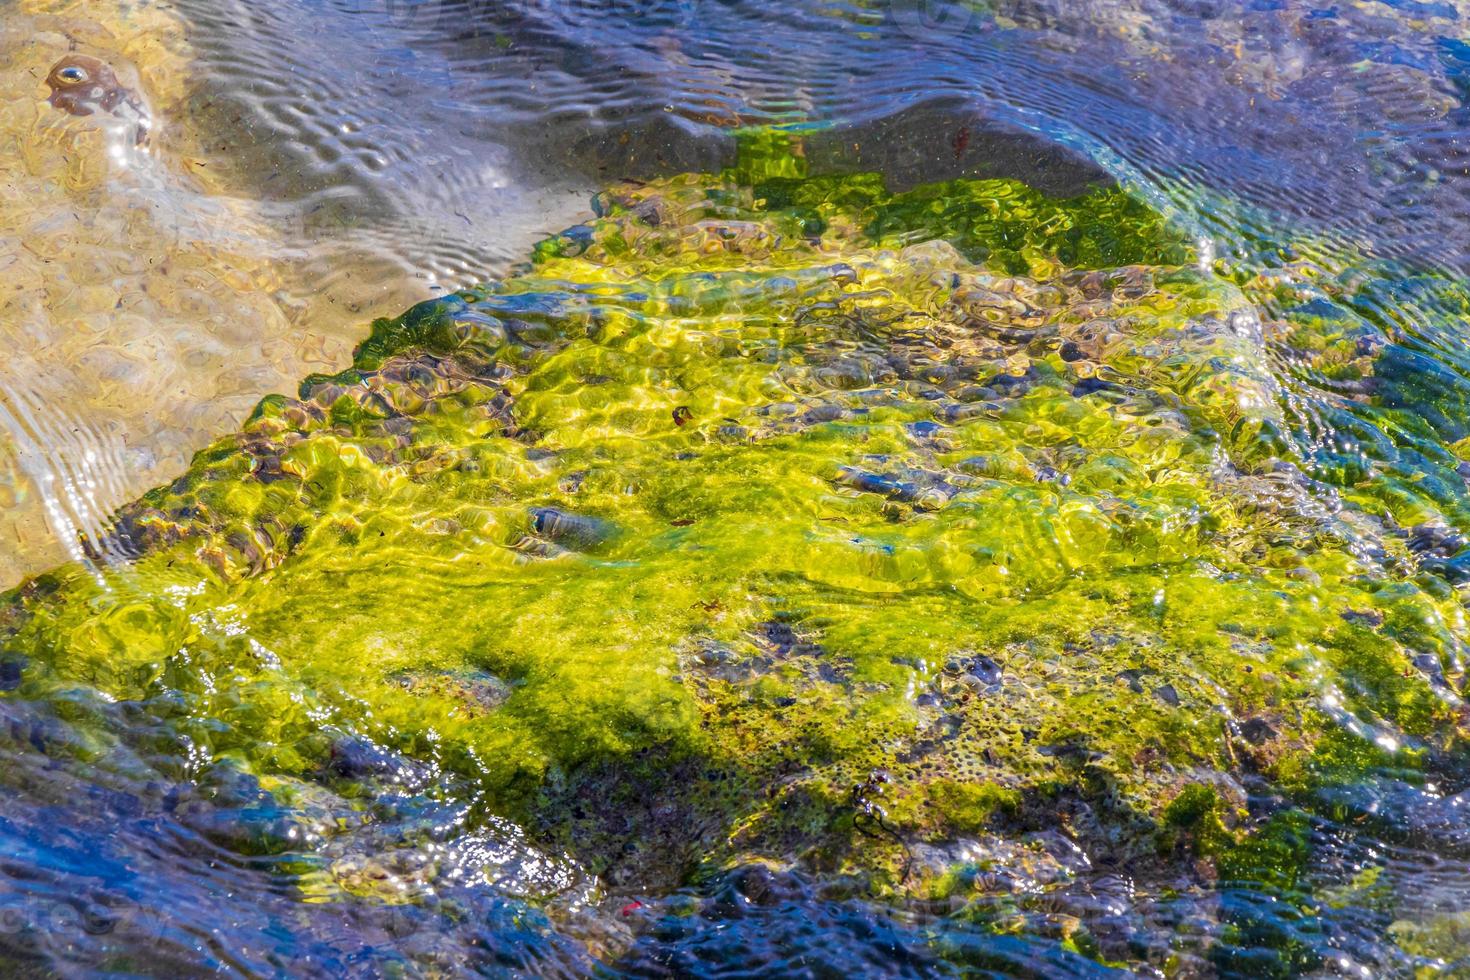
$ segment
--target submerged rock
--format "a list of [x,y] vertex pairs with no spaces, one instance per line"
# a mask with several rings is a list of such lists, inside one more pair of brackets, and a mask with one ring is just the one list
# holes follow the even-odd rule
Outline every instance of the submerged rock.
[[[967,839],[1051,833],[1093,864],[1201,888],[1218,876],[1294,882],[1280,813],[1253,805],[1390,760],[1408,769],[1461,755],[1460,608],[1419,574],[1417,558],[1446,551],[1450,537],[1409,536],[1300,471],[1254,312],[1236,286],[1198,269],[1159,218],[1115,190],[1054,202],[1010,181],[964,181],[891,195],[875,177],[766,181],[682,177],[603,194],[596,221],[546,243],[518,276],[377,321],[351,369],[264,400],[241,432],[200,453],[186,474],[119,513],[115,532],[136,560],[103,574],[67,565],[8,594],[0,608],[0,644],[25,666],[4,678],[17,697],[56,698],[83,684],[125,701],[175,691],[198,753],[230,757],[259,775],[416,784],[422,764],[619,887],[665,890],[710,872],[773,861],[882,893],[962,901],[1010,875],[967,866]],[[1042,918],[1074,950],[1129,955],[1087,944],[1080,919]]]
[[111,67],[94,57],[72,53],[56,63],[46,77],[46,84],[52,91],[47,101],[55,107],[72,115],[89,115],[98,111],[115,113],[123,109],[146,121],[147,114],[137,93],[122,84]]

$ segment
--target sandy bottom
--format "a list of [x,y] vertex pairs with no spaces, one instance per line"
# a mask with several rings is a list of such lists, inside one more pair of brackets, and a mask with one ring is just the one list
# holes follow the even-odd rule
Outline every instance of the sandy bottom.
[[[186,26],[168,7],[110,2],[63,3],[27,0],[8,10],[0,29],[0,334],[7,355],[0,362],[0,589],[65,557],[80,558],[116,506],[180,472],[193,452],[238,424],[264,393],[293,390],[303,374],[343,367],[371,317],[392,314],[441,288],[374,255],[357,253],[347,234],[333,240],[296,209],[260,202],[213,175],[232,169],[210,151],[222,142],[194,123],[250,125],[203,111]],[[73,52],[105,61],[144,110],[74,116],[49,104],[46,78],[53,64]]]

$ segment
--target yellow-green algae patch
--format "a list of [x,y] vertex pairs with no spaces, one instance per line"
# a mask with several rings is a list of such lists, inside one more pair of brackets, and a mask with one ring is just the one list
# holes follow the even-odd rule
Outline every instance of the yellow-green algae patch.
[[0,616],[4,647],[29,658],[20,693],[39,698],[84,683],[122,700],[175,691],[192,752],[283,777],[329,773],[335,733],[352,732],[441,767],[598,870],[663,882],[739,859],[789,860],[903,889],[946,869],[915,865],[912,846],[1011,827],[1057,824],[1093,846],[1152,860],[1176,837],[1229,870],[1248,835],[1228,799],[1247,772],[1290,788],[1319,777],[1329,734],[1413,760],[1458,747],[1461,703],[1431,651],[1451,662],[1465,629],[1456,603],[1425,587],[1404,538],[1294,466],[1256,312],[1234,285],[1203,271],[1158,217],[1115,189],[1055,202],[1011,181],[963,181],[891,195],[876,177],[740,180],[687,176],[604,194],[597,219],[545,242],[516,276],[376,322],[352,369],[263,402],[242,432],[201,452],[187,474],[120,513],[115,537],[138,558],[103,575],[68,565],[10,592]]

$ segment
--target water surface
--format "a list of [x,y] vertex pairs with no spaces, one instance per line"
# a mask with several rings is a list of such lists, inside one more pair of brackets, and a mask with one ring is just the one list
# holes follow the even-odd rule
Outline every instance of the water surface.
[[[1059,195],[1116,182],[1174,219],[1201,265],[1247,286],[1267,327],[1307,311],[1365,334],[1393,366],[1370,392],[1290,342],[1267,343],[1258,365],[1280,384],[1290,436],[1314,476],[1343,485],[1354,466],[1388,474],[1423,497],[1421,521],[1470,531],[1457,445],[1468,436],[1463,275],[1470,271],[1466,105],[1470,6],[1457,2],[1226,2],[764,3],[704,1],[484,3],[471,1],[180,3],[169,6],[6,3],[0,45],[6,284],[0,315],[9,351],[0,388],[6,506],[0,573],[11,581],[72,555],[111,575],[103,528],[114,507],[181,472],[190,454],[239,424],[260,396],[345,364],[368,319],[505,271],[537,240],[585,218],[591,191],[607,183],[732,165],[740,129],[780,124],[796,135],[812,170],[883,170],[897,186],[958,176],[1015,176]],[[1113,969],[1065,942],[1078,921],[1139,972],[1248,975],[1268,971],[1368,976],[1464,970],[1460,899],[1469,877],[1460,773],[1417,778],[1390,770],[1314,803],[1302,905],[1251,888],[1198,892],[1097,865],[1055,834],[1027,838],[1031,873],[964,910],[886,904],[802,874],[748,867],[657,895],[595,877],[509,823],[485,822],[464,786],[421,782],[365,800],[331,782],[272,785],[192,745],[167,719],[168,695],[142,708],[80,688],[69,700],[7,699],[7,801],[0,810],[6,954],[34,969],[253,973],[452,972],[929,975],[969,968],[1019,975],[1101,975]],[[147,108],[149,139],[136,140],[136,119],[70,117],[45,102],[47,70],[74,49],[104,59]],[[314,869],[375,862],[384,851],[403,855],[385,877],[415,890],[415,901],[301,900]],[[126,733],[104,753],[87,741],[94,730]],[[1439,668],[1458,690],[1460,653]]]

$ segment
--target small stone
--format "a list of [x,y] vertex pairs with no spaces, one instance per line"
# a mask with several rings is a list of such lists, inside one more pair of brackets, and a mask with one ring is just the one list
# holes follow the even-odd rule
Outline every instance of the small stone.
[[29,663],[28,659],[22,655],[9,654],[0,659],[0,691],[12,691],[18,688],[22,682],[24,669]]
[[1241,725],[1240,733],[1243,738],[1253,745],[1259,746],[1276,737],[1276,730],[1265,720],[1261,718],[1250,718]]
[[1299,581],[1314,585],[1320,584],[1321,580],[1320,575],[1313,570],[1305,566],[1301,566],[1287,571],[1287,577],[1294,581]]
[[1158,687],[1153,692],[1155,696],[1165,703],[1173,707],[1179,706],[1181,702],[1178,694],[1175,688],[1170,684],[1166,684]]

